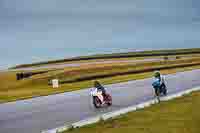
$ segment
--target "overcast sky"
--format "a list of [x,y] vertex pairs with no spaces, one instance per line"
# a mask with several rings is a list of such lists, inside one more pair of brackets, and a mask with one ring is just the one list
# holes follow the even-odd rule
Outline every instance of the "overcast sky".
[[71,56],[92,54],[124,50],[142,49],[169,48],[199,47],[200,41],[199,37],[200,29],[200,2],[197,0],[118,0],[50,0],[0,0],[0,67],[5,67],[16,64],[27,63],[49,59],[57,59]]

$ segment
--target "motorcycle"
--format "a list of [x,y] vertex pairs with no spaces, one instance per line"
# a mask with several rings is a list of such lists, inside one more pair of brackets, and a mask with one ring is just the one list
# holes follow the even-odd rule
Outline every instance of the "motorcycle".
[[164,95],[165,97],[167,95],[167,91],[166,84],[165,83],[161,83],[161,86],[159,82],[154,82],[152,85],[155,91],[155,95],[160,103],[160,96]]
[[[103,107],[104,105],[111,106],[112,104],[112,98],[110,94],[106,93],[104,94],[100,91],[99,91],[95,88],[96,89],[92,89],[90,93],[90,94],[92,97],[94,107],[97,108]],[[102,102],[101,98],[103,95],[103,102]]]
[[166,86],[163,82],[163,85],[162,83],[158,89],[155,89],[155,92],[156,96],[161,96],[162,95],[166,96],[167,95],[167,91]]

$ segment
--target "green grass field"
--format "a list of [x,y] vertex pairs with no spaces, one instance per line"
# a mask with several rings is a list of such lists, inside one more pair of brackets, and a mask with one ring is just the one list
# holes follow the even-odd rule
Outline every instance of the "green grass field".
[[[111,61],[114,60],[118,60],[119,62],[96,64],[83,65],[76,67],[68,67],[61,69],[41,69],[29,71],[34,73],[48,71],[48,72],[40,74],[35,75],[29,78],[18,81],[16,79],[16,73],[20,71],[0,72],[0,78],[1,82],[0,91],[0,103],[17,100],[47,95],[65,92],[83,89],[93,86],[93,81],[97,79],[101,81],[104,84],[110,84],[151,77],[154,70],[162,70],[162,72],[166,74],[170,73],[174,73],[177,71],[183,71],[195,69],[200,69],[200,49],[180,49],[178,50],[159,50],[138,52],[124,53],[113,54],[99,55],[78,57],[76,58],[64,60],[69,63],[76,62],[101,61],[107,60]],[[151,57],[158,58],[164,58],[168,57],[169,59],[165,60],[148,62],[141,62],[137,63],[133,62],[120,62],[122,60],[127,60],[146,59]],[[57,89],[53,89],[48,83],[50,80],[55,78],[58,78],[61,84],[61,86]],[[23,67],[33,66],[56,63],[63,63],[63,60],[47,62],[32,64],[18,66]]]
[[[42,75],[33,76],[33,77],[28,79],[17,81],[16,82],[15,72],[8,72],[4,73],[0,73],[0,80],[2,81],[0,89],[0,103],[18,100],[24,99],[41,96],[60,93],[65,92],[78,90],[86,88],[92,87],[94,79],[76,82],[62,84],[59,88],[54,89],[50,86],[48,85],[46,75],[48,78],[48,74]],[[136,73],[121,75],[113,76],[105,78],[100,78],[98,79],[102,84],[107,85],[105,84],[110,84],[129,81],[132,80],[142,79],[152,77],[153,73],[151,70],[150,72]],[[161,71],[163,74],[167,74],[174,73],[182,71],[187,71],[195,69],[200,69],[200,65],[196,65],[194,66],[186,67],[182,67],[170,69],[165,69]],[[60,73],[56,71],[49,72],[49,76],[52,76],[52,73],[56,73],[54,74]],[[64,70],[60,70],[58,71],[62,71]]]
[[115,119],[111,119],[107,121],[103,122],[103,121],[96,124],[91,125],[78,129],[73,129],[69,131],[63,133],[123,133],[121,132],[128,133],[200,133],[200,116],[199,112],[200,102],[200,92],[194,92],[192,94],[166,102],[162,102],[159,104],[154,105],[150,107],[133,112],[121,116]]
[[[1,72],[0,75],[1,84],[0,89],[0,103],[18,100],[47,95],[60,93],[65,92],[78,90],[91,87],[93,86],[93,81],[97,79],[104,84],[110,84],[129,81],[134,80],[152,77],[153,70],[161,69],[162,73],[165,74],[174,73],[178,71],[185,71],[195,69],[200,69],[200,57],[191,58],[185,59],[170,60],[164,61],[148,62],[133,64],[135,63],[113,63],[109,64],[89,65],[78,67],[72,67],[51,71],[53,70],[49,70],[49,72],[37,75],[35,75],[30,78],[25,79],[17,81],[16,78],[16,72]],[[48,86],[48,81],[54,78],[58,78],[62,83],[60,87],[54,90],[49,84]],[[45,71],[43,70],[37,70],[39,71]],[[36,70],[33,72],[38,72]]]

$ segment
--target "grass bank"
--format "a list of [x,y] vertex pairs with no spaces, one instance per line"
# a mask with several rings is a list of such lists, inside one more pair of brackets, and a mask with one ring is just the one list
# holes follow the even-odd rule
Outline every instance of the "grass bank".
[[154,105],[150,107],[123,115],[115,119],[112,119],[105,122],[101,122],[97,124],[90,125],[79,129],[74,129],[70,131],[64,132],[62,133],[122,133],[120,132],[129,133],[134,133],[132,132],[139,133],[199,133],[200,131],[200,125],[199,127],[200,119],[199,111],[200,103],[200,92],[194,92],[192,94],[166,102],[161,102],[160,104]]
[[14,67],[10,68],[11,69],[23,68],[28,67],[38,66],[51,64],[60,63],[64,63],[76,61],[85,61],[101,59],[111,59],[126,58],[130,58],[145,57],[162,56],[180,55],[195,54],[200,54],[200,48],[192,48],[190,49],[185,49],[161,50],[157,50],[145,51],[135,52],[119,53],[107,54],[103,54],[87,56],[83,56],[71,58],[65,59],[56,60],[40,62],[37,63],[27,64],[18,65]]

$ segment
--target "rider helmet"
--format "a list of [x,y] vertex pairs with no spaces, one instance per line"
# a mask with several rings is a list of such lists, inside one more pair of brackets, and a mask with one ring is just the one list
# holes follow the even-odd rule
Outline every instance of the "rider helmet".
[[102,85],[98,82],[100,81],[94,81],[94,87],[98,88]]
[[161,75],[159,71],[155,71],[154,73],[154,77],[157,78],[159,78]]

